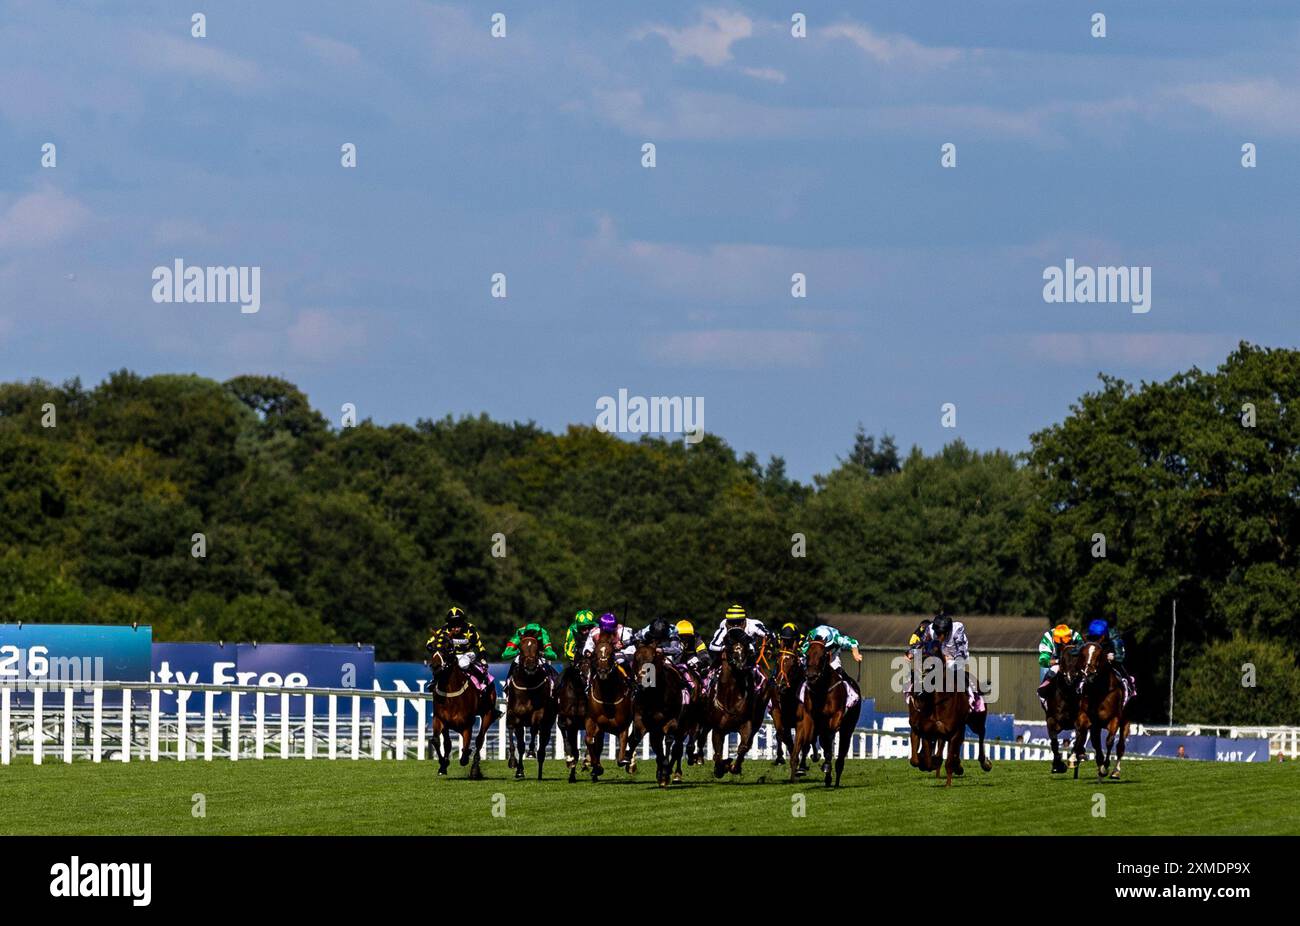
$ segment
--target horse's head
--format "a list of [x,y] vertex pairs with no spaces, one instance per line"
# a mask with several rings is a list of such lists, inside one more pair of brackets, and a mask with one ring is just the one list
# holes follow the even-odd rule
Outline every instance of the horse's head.
[[783,644],[778,653],[774,682],[778,689],[784,690],[797,684],[802,667],[799,654],[793,647],[788,647]]
[[748,638],[743,630],[733,630],[728,633],[725,646],[726,660],[733,671],[743,671],[749,668],[750,662],[750,648]]
[[591,661],[593,673],[602,680],[607,679],[615,667],[615,646],[610,634],[600,633],[595,643]]
[[806,675],[809,683],[815,684],[819,679],[824,671],[829,667],[830,660],[823,640],[812,640],[809,645],[806,660]]
[[449,646],[444,645],[431,650],[429,664],[432,674],[436,677],[444,673],[456,663]]
[[1086,641],[1079,649],[1076,663],[1074,667],[1085,683],[1091,681],[1097,674],[1103,662],[1101,645],[1094,641]]
[[530,674],[535,673],[539,666],[541,658],[541,647],[537,636],[528,632],[521,637],[518,647],[520,665],[524,672]]
[[1068,687],[1073,686],[1078,677],[1079,651],[1076,647],[1069,645],[1061,645],[1058,650],[1058,676],[1063,684]]
[[662,656],[655,642],[646,641],[637,645],[633,657],[634,674],[642,687],[654,687],[654,680],[662,661]]

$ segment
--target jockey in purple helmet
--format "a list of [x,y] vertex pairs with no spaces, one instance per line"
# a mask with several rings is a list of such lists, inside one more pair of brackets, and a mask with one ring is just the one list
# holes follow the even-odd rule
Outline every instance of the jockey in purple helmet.
[[620,623],[612,613],[601,614],[594,631],[588,634],[582,650],[584,656],[589,656],[593,654],[598,640],[603,637],[612,637],[616,647],[616,662],[623,668],[636,650],[631,629]]

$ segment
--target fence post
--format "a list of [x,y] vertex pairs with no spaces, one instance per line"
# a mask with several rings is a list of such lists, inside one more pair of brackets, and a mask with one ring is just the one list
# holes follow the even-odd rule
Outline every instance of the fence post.
[[102,719],[103,689],[96,684],[92,692],[92,763],[100,763],[102,756]]
[[255,759],[260,760],[264,759],[265,731],[264,723],[265,719],[265,693],[259,690],[256,694],[255,707]]
[[376,761],[382,759],[382,721],[381,712],[382,706],[381,699],[377,697],[372,699],[373,715],[372,738],[372,759]]
[[209,762],[213,760],[214,704],[215,692],[204,691],[204,760]]
[[37,684],[33,691],[33,765],[41,765],[43,761],[43,742],[44,738],[43,727],[43,688]]
[[290,736],[289,695],[281,693],[280,698],[280,709],[281,713],[280,726],[280,758],[287,760],[290,756]]
[[327,751],[328,759],[333,760],[337,758],[337,741],[336,737],[337,717],[337,695],[330,694],[327,701]]
[[306,694],[304,701],[304,759],[314,759],[314,698],[313,694]]
[[186,760],[187,746],[187,703],[191,691],[176,689],[177,705],[177,749],[176,756],[178,761],[182,762]]
[[424,761],[426,757],[426,741],[425,704],[423,700],[416,701],[417,713],[417,761]]
[[406,701],[399,697],[394,700],[396,707],[395,736],[395,760],[405,760],[404,723]]
[[238,760],[240,751],[239,744],[239,707],[238,702],[240,693],[233,690],[230,694],[231,715],[230,720],[230,736],[231,742],[230,757],[233,762]]
[[121,724],[122,740],[121,761],[125,763],[130,761],[131,737],[131,691],[125,687],[122,691],[122,715]]
[[350,758],[353,760],[358,760],[360,755],[360,698],[356,695],[351,696],[352,704],[352,733]]
[[10,729],[11,688],[5,687],[0,689],[0,765],[10,765]]
[[149,750],[149,757],[151,762],[157,762],[159,758],[160,693],[159,689],[150,689]]
[[73,760],[73,744],[74,726],[73,711],[74,689],[70,686],[64,689],[64,716],[63,755],[65,763],[71,764]]

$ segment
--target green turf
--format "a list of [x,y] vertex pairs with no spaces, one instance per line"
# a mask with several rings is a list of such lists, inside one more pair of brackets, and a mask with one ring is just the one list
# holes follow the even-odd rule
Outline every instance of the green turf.
[[[1295,763],[1242,764],[1165,760],[1126,763],[1124,781],[1098,784],[1090,768],[1078,780],[1049,774],[1046,762],[1003,762],[985,775],[973,763],[948,792],[901,760],[848,762],[842,789],[832,791],[809,779],[792,786],[768,761],[751,762],[742,778],[715,782],[705,769],[689,769],[687,782],[664,793],[653,784],[653,767],[643,762],[635,779],[612,766],[598,785],[584,778],[571,785],[564,780],[562,763],[547,762],[548,781],[514,781],[502,762],[484,763],[487,780],[471,783],[454,763],[449,778],[437,779],[431,762],[275,760],[255,761],[49,764],[35,768],[28,759],[0,769],[0,834],[1102,834],[1300,834],[1300,767]],[[206,798],[206,817],[191,814],[196,793]],[[1105,795],[1105,817],[1094,816],[1094,794]],[[806,799],[806,816],[793,815],[796,794]]]

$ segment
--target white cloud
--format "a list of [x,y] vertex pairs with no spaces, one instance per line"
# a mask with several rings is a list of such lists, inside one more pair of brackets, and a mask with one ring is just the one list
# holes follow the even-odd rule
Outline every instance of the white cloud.
[[27,247],[42,247],[56,242],[77,231],[87,223],[91,214],[89,209],[76,199],[56,190],[46,190],[27,194],[16,199],[0,215],[0,249],[13,249]]
[[1088,332],[1051,332],[1029,336],[1020,348],[1030,357],[1067,365],[1105,368],[1112,365],[1176,367],[1181,369],[1194,365],[1216,364],[1240,339],[1234,335],[1167,332],[1143,333]]
[[731,60],[731,47],[736,41],[751,37],[753,33],[753,22],[745,14],[716,9],[704,9],[701,14],[700,23],[680,29],[663,26],[647,26],[635,34],[638,39],[652,34],[663,37],[672,49],[677,60],[694,58],[710,66],[717,67]]
[[747,67],[740,70],[746,75],[761,80],[777,83],[785,83],[786,79],[785,73],[776,68],[755,68]]
[[963,58],[963,51],[957,48],[925,46],[906,36],[880,34],[861,24],[846,22],[819,29],[818,35],[831,39],[846,39],[853,43],[879,64],[918,67],[942,67],[953,63]]
[[296,356],[306,360],[322,362],[336,359],[364,343],[365,327],[362,323],[345,321],[330,313],[312,309],[306,309],[301,311],[286,332],[290,349]]
[[250,87],[260,80],[260,71],[255,63],[208,44],[206,39],[185,38],[133,29],[127,40],[137,64],[147,69],[185,75],[202,79],[212,79],[240,88]]
[[353,66],[361,60],[361,54],[355,47],[347,43],[325,36],[305,32],[301,37],[302,45],[328,63],[337,66]]
[[1276,80],[1271,79],[1191,84],[1179,88],[1176,95],[1226,120],[1276,133],[1295,134],[1300,128],[1300,90],[1293,86],[1284,86]]

